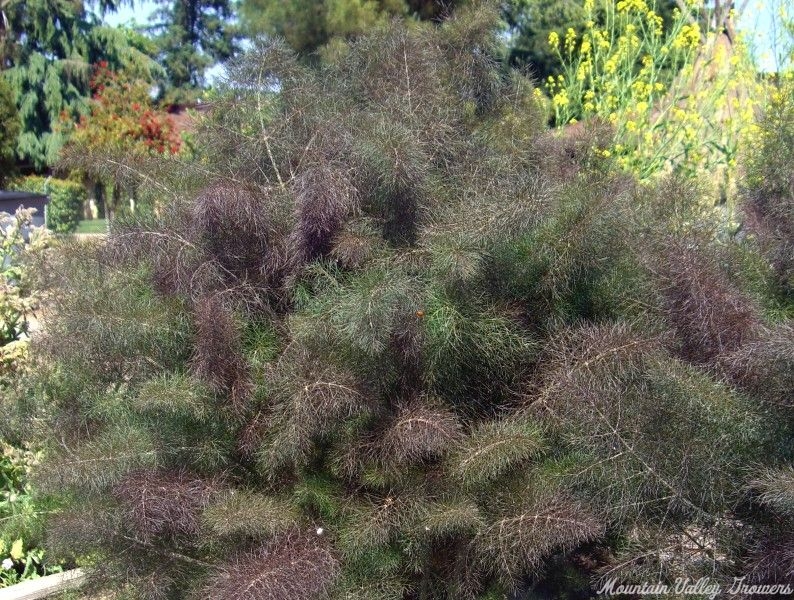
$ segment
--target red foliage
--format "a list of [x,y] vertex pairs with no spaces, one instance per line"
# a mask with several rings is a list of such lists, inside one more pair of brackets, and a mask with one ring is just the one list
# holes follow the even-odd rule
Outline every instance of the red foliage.
[[209,502],[217,484],[199,478],[182,471],[157,471],[139,470],[126,475],[113,489],[114,496],[120,503],[125,523],[129,526],[136,536],[145,541],[155,537],[164,537],[196,536],[200,530],[199,520],[201,512]]
[[[149,93],[149,86],[143,81],[130,79],[109,69],[106,61],[101,61],[94,66],[90,83],[92,96],[89,114],[81,116],[77,123],[64,123],[66,129],[70,129],[72,134],[70,140],[71,145],[87,152],[117,152],[147,154],[178,154],[182,147],[182,140],[170,115],[166,111],[156,107]],[[61,121],[65,121],[69,118],[64,114]]]
[[206,599],[245,600],[306,600],[326,597],[330,588],[339,575],[339,561],[322,539],[310,533],[306,534],[292,532],[276,538],[261,547],[238,555],[211,577],[202,597]]

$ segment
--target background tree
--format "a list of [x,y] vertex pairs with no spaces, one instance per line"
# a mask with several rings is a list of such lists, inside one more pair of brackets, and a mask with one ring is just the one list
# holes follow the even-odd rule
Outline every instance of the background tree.
[[0,76],[0,123],[2,127],[0,134],[0,188],[5,181],[16,170],[16,152],[17,138],[21,128],[13,92],[5,80]]
[[163,92],[170,102],[189,98],[204,86],[204,74],[207,68],[234,55],[237,51],[238,31],[233,21],[235,2],[228,0],[158,0],[161,7],[155,12],[154,19],[159,19],[159,23],[148,28],[157,46],[158,60],[166,72],[166,86]]
[[90,85],[92,92],[88,113],[75,123],[67,119],[61,124],[68,138],[57,164],[59,169],[82,174],[90,186],[101,186],[104,208],[111,219],[119,208],[122,192],[134,198],[135,188],[125,184],[131,179],[120,166],[155,155],[175,155],[182,149],[182,139],[171,116],[156,105],[151,96],[151,83],[130,77],[126,72],[117,73],[111,70],[104,60],[94,67]]
[[376,25],[382,25],[395,17],[424,20],[436,20],[445,18],[459,5],[464,4],[466,0],[378,0],[363,2],[356,0],[290,0],[283,2],[276,0],[242,0],[240,8],[241,20],[247,34],[251,36],[265,34],[283,37],[291,48],[304,55],[311,54],[335,38],[348,39],[362,34]]
[[[603,28],[606,21],[603,7],[594,2],[583,0],[507,0],[501,3],[503,18],[507,25],[509,35],[508,44],[511,64],[528,68],[538,80],[544,80],[551,75],[556,75],[564,71],[562,61],[557,51],[549,42],[549,36],[552,32],[557,33],[572,30],[580,38],[585,31],[594,26]],[[663,18],[662,28],[666,33],[674,23],[673,10],[676,6],[675,0],[660,0],[649,2],[645,5]]]
[[[150,49],[147,41],[132,31],[99,26],[87,8],[92,5],[82,2],[54,2],[50,0],[5,0],[2,10],[7,26],[2,35],[2,76],[12,88],[23,128],[18,138],[17,155],[31,167],[39,171],[53,163],[65,138],[53,127],[65,112],[75,119],[86,110],[89,96],[90,65],[104,59],[115,68],[125,67],[152,76],[157,70],[148,53]],[[94,3],[101,12],[114,9],[121,3],[105,1]]]
[[502,13],[511,35],[509,43],[511,63],[527,66],[536,78],[543,80],[551,74],[560,72],[561,65],[555,51],[548,43],[549,33],[571,28],[580,33],[584,28],[586,17],[582,0],[511,0],[503,4]]

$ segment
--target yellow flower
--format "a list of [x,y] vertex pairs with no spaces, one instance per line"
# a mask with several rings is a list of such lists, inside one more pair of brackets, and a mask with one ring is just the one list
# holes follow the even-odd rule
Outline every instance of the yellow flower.
[[647,3],[643,0],[620,0],[616,5],[618,12],[628,12],[635,11],[641,13],[646,13],[648,9]]
[[678,49],[696,48],[700,43],[700,30],[697,24],[688,24],[683,26],[681,30],[672,43],[673,48]]
[[556,50],[559,48],[559,36],[557,32],[553,31],[549,33],[548,40],[549,46]]
[[569,104],[569,100],[567,94],[568,93],[564,90],[553,96],[552,101],[554,108],[561,108],[566,106]]
[[636,131],[637,129],[637,125],[635,121],[631,120],[630,120],[626,122],[626,127],[627,131],[632,132]]
[[646,112],[648,109],[648,103],[643,101],[637,103],[636,107],[637,111],[641,114]]
[[646,16],[646,19],[652,31],[655,35],[660,36],[663,32],[663,21],[662,17],[656,14],[654,10],[649,10]]
[[593,39],[599,49],[604,50],[609,49],[611,45],[610,41],[610,35],[608,31],[600,31],[596,29],[593,32]]
[[647,84],[641,80],[636,80],[631,86],[632,91],[635,96],[640,97],[647,96],[651,90],[651,86]]
[[564,45],[565,43],[565,48],[569,53],[573,51],[577,35],[574,29],[569,27],[566,32],[565,40]]

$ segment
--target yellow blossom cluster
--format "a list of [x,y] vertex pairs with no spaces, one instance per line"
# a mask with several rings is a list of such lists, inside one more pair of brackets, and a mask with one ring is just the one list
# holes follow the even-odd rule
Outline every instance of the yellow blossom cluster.
[[596,116],[612,124],[615,131],[615,145],[607,149],[619,164],[644,179],[671,170],[713,174],[719,172],[721,177],[729,177],[735,168],[739,137],[750,134],[754,112],[764,97],[764,86],[757,82],[747,49],[740,40],[727,47],[721,34],[702,31],[694,18],[703,7],[702,0],[688,0],[673,12],[673,21],[666,25],[651,0],[586,0],[587,20],[585,30],[580,37],[570,28],[561,40],[560,34],[553,32],[547,41],[563,63],[562,73],[547,79],[545,87],[550,98],[555,120],[559,126]]
[[672,42],[672,48],[679,49],[696,48],[699,46],[701,39],[701,35],[699,27],[697,24],[687,24],[682,27],[679,33]]
[[617,12],[627,13],[632,11],[640,13],[647,12],[648,8],[647,3],[643,0],[619,0],[616,5]]

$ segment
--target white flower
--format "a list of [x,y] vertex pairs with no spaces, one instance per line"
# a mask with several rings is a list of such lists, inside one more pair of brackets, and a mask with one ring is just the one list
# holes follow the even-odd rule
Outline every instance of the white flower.
[[322,527],[318,527],[316,530],[317,535],[319,536],[323,534],[324,530]]
[[10,558],[7,558],[2,561],[2,567],[4,570],[8,570],[12,569],[14,565],[14,561]]

